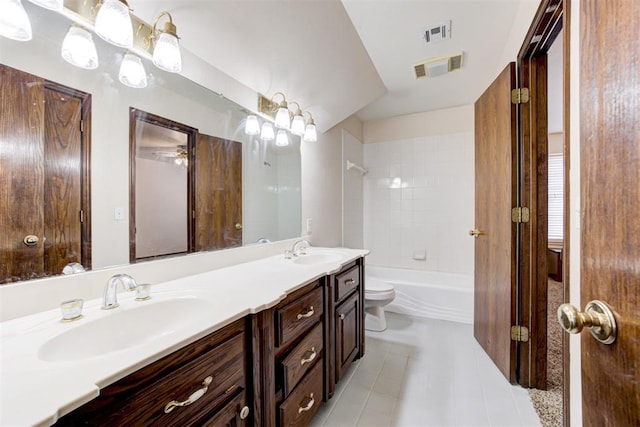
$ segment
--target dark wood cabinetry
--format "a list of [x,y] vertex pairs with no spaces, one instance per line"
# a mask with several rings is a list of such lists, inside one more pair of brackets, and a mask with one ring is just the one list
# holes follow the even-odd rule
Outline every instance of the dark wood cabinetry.
[[243,410],[252,397],[252,393],[248,386],[247,372],[251,363],[251,353],[247,347],[246,320],[242,319],[153,363],[101,390],[99,397],[61,418],[56,425],[64,426],[95,425],[161,425],[165,426],[222,425],[237,426],[252,425],[249,409]]
[[365,351],[364,340],[364,312],[363,308],[364,298],[364,259],[360,258],[346,265],[336,274],[329,276],[326,291],[326,297],[328,301],[328,311],[332,314],[328,318],[328,352],[328,373],[325,379],[325,394],[327,399],[332,397],[335,389],[335,385],[342,377],[353,361],[363,356]]

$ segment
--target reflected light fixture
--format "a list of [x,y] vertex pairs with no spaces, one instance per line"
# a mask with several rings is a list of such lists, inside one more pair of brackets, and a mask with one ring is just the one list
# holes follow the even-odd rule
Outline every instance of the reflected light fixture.
[[64,60],[75,66],[86,69],[96,69],[99,64],[97,52],[91,33],[87,30],[73,24],[69,29],[62,43],[61,54]]
[[261,128],[260,137],[262,140],[269,141],[273,140],[275,137],[273,125],[269,122],[264,122]]
[[32,37],[32,30],[30,21],[26,12],[20,0],[0,0],[0,35],[16,41],[29,41]]
[[126,53],[120,66],[119,77],[120,82],[127,86],[134,88],[143,88],[147,86],[147,79],[144,67],[140,58],[134,54],[130,53]]
[[280,92],[276,92],[272,98],[277,95],[281,95],[283,99],[278,106],[275,118],[275,127],[282,129],[289,129],[291,124],[290,119],[290,114],[288,109],[288,105],[284,94]]
[[28,0],[32,3],[44,8],[56,11],[61,11],[63,8],[63,0]]
[[290,145],[289,144],[289,139],[286,131],[282,129],[278,130],[275,142],[276,146],[282,147]]
[[[179,73],[182,69],[182,64],[180,48],[178,43],[177,28],[173,23],[171,15],[167,12],[161,12],[156,18],[153,26],[151,38],[153,39],[155,45],[153,49],[153,63],[159,68],[168,72]],[[156,28],[159,21],[163,16],[169,19],[165,22],[161,30]]]
[[309,114],[309,119],[307,122],[304,133],[302,138],[306,142],[316,142],[317,140],[317,132],[315,124],[312,115],[307,111],[304,112],[308,114]]
[[260,125],[258,119],[256,115],[250,115],[246,117],[245,126],[245,133],[249,135],[255,135],[260,134]]
[[292,133],[298,136],[303,136],[305,129],[305,123],[302,111],[298,103],[296,102],[289,102],[292,104],[296,104],[297,108],[294,114],[293,113],[293,118],[291,122],[291,129],[290,129]]
[[97,13],[95,21],[95,32],[104,40],[118,47],[129,48],[133,47],[133,29],[128,4],[126,0],[104,0]]

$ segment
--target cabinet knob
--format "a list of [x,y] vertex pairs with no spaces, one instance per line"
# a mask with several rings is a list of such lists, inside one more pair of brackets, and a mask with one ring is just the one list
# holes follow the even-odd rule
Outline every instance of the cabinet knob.
[[36,246],[39,240],[39,239],[37,236],[33,235],[28,235],[24,237],[23,242],[26,246]]
[[240,411],[240,417],[242,420],[247,419],[250,413],[250,410],[248,406],[244,406]]
[[343,313],[341,314],[340,315],[340,319],[343,320],[345,319],[345,314]]

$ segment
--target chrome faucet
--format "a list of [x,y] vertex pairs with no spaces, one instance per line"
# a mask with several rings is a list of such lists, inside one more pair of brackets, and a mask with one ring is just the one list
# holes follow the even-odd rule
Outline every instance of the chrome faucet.
[[294,257],[296,257],[300,255],[305,255],[307,250],[311,245],[308,240],[302,239],[295,242],[292,247],[291,252]]
[[124,289],[130,291],[136,289],[138,285],[132,277],[126,274],[116,274],[110,278],[105,286],[103,293],[102,308],[103,310],[112,309],[118,307],[119,305],[117,301],[117,284],[121,283]]

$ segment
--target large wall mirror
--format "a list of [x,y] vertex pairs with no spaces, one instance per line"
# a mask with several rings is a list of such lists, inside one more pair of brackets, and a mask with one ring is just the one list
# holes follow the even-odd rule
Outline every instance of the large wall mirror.
[[[90,102],[90,122],[84,125],[87,131],[86,151],[76,161],[64,165],[85,179],[78,181],[87,206],[65,208],[73,221],[84,220],[85,234],[81,239],[88,256],[67,257],[49,271],[19,277],[0,270],[0,284],[61,273],[60,265],[73,261],[82,262],[93,269],[125,264],[161,256],[187,256],[191,252],[254,244],[261,239],[275,241],[300,236],[300,149],[299,140],[287,147],[279,147],[243,133],[246,110],[222,96],[183,77],[158,70],[150,62],[143,59],[149,84],[144,90],[125,87],[118,80],[118,67],[125,52],[95,38],[100,64],[96,70],[80,69],[64,61],[60,54],[61,44],[71,23],[61,15],[23,2],[33,26],[33,39],[25,43],[0,37],[0,64],[32,75],[85,96]],[[10,208],[30,202],[15,197],[13,185],[28,180],[29,168],[25,167],[10,180],[2,180],[2,220],[0,234],[7,236],[14,227]],[[151,208],[158,200],[153,193],[158,192],[173,199],[171,207],[185,215],[170,220],[187,226],[170,227],[142,207]],[[20,235],[20,242],[2,242],[1,260],[11,259],[34,264]],[[0,156],[3,166],[16,154],[9,149],[7,133],[11,121],[2,121]],[[33,138],[14,136],[10,143],[24,151],[39,151]],[[1,84],[3,114],[14,109],[15,97],[5,96],[8,89],[4,78]],[[20,215],[40,221],[44,211],[23,208]],[[60,169],[64,163],[43,151],[46,163]],[[131,153],[132,128],[138,119],[146,125],[132,135],[137,144]],[[170,173],[181,180],[174,189],[165,182]],[[53,238],[45,232],[33,231],[40,243]],[[198,194],[197,180],[209,182],[210,187]],[[58,134],[63,135],[71,129],[60,122]],[[66,201],[76,200],[68,193],[59,198]],[[202,217],[197,223],[192,222],[193,215]],[[159,232],[171,228],[171,236]],[[54,181],[37,178],[46,185]],[[82,170],[82,159],[90,166]],[[236,165],[228,171],[228,161]],[[51,207],[51,203],[43,202],[44,208]]]

